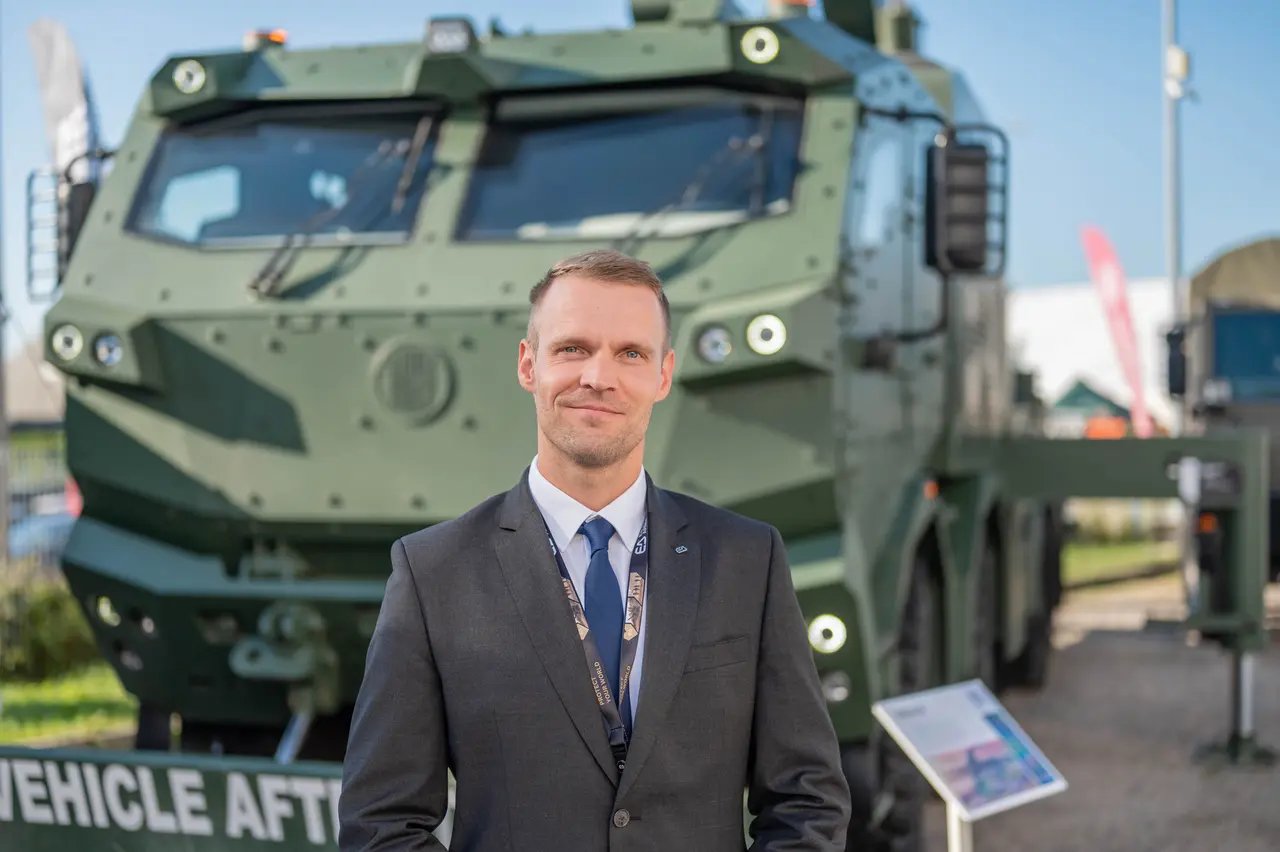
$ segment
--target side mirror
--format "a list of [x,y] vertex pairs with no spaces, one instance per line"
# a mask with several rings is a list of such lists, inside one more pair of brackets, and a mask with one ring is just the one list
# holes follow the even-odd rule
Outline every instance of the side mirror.
[[[992,180],[993,172],[1006,172],[1007,155],[995,156],[988,145],[959,142],[954,133],[944,137],[945,143],[930,147],[927,160],[926,235],[926,263],[944,273],[965,272],[999,276],[1004,268],[1007,200],[1007,180]],[[1003,150],[1007,150],[1003,136],[994,127],[968,128],[993,135]]]
[[1166,333],[1167,353],[1167,389],[1170,396],[1174,398],[1181,398],[1186,394],[1187,374],[1187,365],[1185,349],[1186,329],[1185,325],[1176,325]]

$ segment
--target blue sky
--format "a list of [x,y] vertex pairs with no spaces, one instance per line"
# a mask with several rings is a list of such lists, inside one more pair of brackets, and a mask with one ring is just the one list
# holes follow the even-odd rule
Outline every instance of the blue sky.
[[[1086,279],[1078,235],[1081,224],[1096,223],[1109,234],[1130,277],[1164,275],[1160,81],[1160,0],[1075,0],[1068,2],[1013,0],[917,0],[913,5],[927,22],[922,41],[926,56],[963,70],[991,119],[1010,134],[1013,154],[1010,278],[1015,287]],[[565,30],[630,24],[627,0],[472,0],[468,3],[394,0],[365,4],[333,0],[224,0],[215,4],[165,4],[132,0],[104,3],[87,0],[0,2],[0,82],[4,295],[17,314],[9,336],[38,333],[41,309],[25,299],[23,186],[27,172],[49,158],[25,28],[40,15],[65,23],[89,72],[108,146],[118,142],[145,82],[167,55],[177,52],[236,48],[244,31],[257,27],[284,27],[295,47],[418,39],[427,16],[465,11],[481,25],[496,14],[508,29]],[[1198,98],[1183,105],[1184,270],[1192,271],[1222,248],[1262,234],[1280,232],[1280,112],[1274,105],[1280,62],[1273,38],[1280,29],[1280,4],[1271,0],[1180,0],[1180,40],[1192,55],[1192,86]],[[764,0],[744,0],[744,8],[759,11]]]

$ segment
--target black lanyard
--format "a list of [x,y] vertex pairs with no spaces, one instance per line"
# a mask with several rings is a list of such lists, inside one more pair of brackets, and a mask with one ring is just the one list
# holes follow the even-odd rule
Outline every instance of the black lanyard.
[[[589,634],[589,627],[581,601],[575,589],[562,556],[544,519],[544,526],[554,559],[557,565],[587,661],[593,691],[603,716],[611,750],[621,773],[624,769],[628,743],[627,735],[620,711],[622,704],[612,694],[595,637]],[[632,551],[622,634],[618,690],[623,702],[629,700],[628,686],[638,649],[648,571],[647,538],[648,519],[647,514]]]

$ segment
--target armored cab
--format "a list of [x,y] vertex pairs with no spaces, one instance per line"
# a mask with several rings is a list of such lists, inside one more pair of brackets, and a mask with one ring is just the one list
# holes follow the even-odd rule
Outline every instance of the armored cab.
[[917,54],[914,16],[903,6],[827,0],[824,20],[785,2],[768,18],[745,19],[726,2],[633,0],[634,28],[546,35],[478,33],[466,18],[434,18],[420,41],[297,51],[268,36],[237,52],[173,56],[152,77],[74,242],[46,328],[47,358],[67,375],[68,461],[85,500],[63,562],[105,653],[141,704],[139,745],[163,745],[172,713],[179,714],[185,748],[339,758],[396,536],[453,517],[512,484],[534,453],[533,407],[515,382],[515,351],[526,327],[529,288],[555,260],[591,247],[614,246],[654,264],[672,303],[677,382],[651,424],[645,466],[659,484],[767,521],[781,530],[866,837],[850,844],[901,842],[915,833],[919,791],[901,757],[875,736],[868,705],[878,697],[969,676],[1036,683],[1043,677],[1057,550],[1050,506],[1009,497],[981,445],[1038,429],[1034,399],[1014,377],[1005,353],[1002,279],[1008,150],[959,76]]

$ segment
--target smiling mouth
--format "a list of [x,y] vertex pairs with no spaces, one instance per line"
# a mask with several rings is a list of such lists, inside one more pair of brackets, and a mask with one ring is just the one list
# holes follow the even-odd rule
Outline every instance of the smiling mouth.
[[600,414],[609,414],[618,415],[622,412],[600,406],[588,405],[568,405],[567,408],[583,411],[587,411]]

